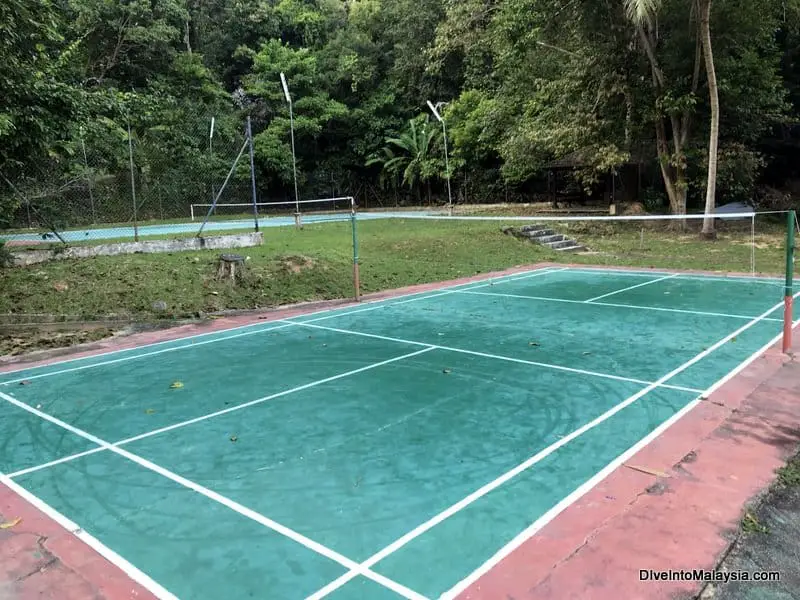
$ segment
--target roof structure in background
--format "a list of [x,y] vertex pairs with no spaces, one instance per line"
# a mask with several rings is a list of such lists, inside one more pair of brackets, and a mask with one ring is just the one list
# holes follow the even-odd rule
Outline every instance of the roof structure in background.
[[[589,162],[586,157],[592,153],[587,147],[570,153],[546,165],[546,169],[556,170],[574,169],[589,166]],[[651,161],[657,156],[655,140],[648,140],[634,143],[629,150],[630,156],[628,160],[623,164],[630,165],[644,164]]]

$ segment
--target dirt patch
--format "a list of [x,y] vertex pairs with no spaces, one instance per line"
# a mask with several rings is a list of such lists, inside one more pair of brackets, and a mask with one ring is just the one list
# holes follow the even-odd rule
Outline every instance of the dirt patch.
[[316,261],[312,258],[305,256],[289,256],[281,259],[280,263],[282,268],[291,273],[295,274],[299,274],[306,270],[313,269],[316,265]]
[[116,331],[106,328],[98,328],[100,329],[73,331],[34,331],[0,332],[0,356],[16,356],[37,350],[68,347],[75,345],[96,341],[113,336]]
[[648,213],[647,212],[643,204],[636,202],[631,203],[622,205],[620,214],[624,216],[644,215]]

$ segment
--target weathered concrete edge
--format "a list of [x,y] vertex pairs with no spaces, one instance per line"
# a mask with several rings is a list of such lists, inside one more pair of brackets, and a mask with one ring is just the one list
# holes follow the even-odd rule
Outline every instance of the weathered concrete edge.
[[199,237],[165,240],[150,240],[135,242],[126,242],[85,246],[70,246],[57,250],[33,250],[13,252],[16,266],[27,266],[53,260],[59,260],[143,253],[160,253],[190,251],[209,249],[222,249],[239,248],[259,246],[263,243],[263,232],[250,232],[246,233],[207,237]]

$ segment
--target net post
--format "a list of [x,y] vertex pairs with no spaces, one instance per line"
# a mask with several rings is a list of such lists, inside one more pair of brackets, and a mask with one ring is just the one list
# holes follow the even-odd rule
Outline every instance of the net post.
[[353,279],[355,299],[359,303],[361,299],[360,280],[359,253],[359,246],[357,228],[357,216],[355,200],[354,198],[350,198],[351,206],[351,224],[352,234],[353,256]]
[[786,355],[791,351],[792,345],[793,303],[793,280],[794,264],[795,242],[795,234],[796,212],[792,210],[788,212],[787,217],[786,252],[786,269],[784,322],[783,345],[783,351]]
[[193,222],[195,221],[194,210],[194,204],[190,204],[190,213],[191,221]]
[[254,225],[254,231],[259,233],[259,225],[257,201],[256,183],[254,161],[254,148],[250,114],[249,116],[248,114],[246,124],[246,131],[249,147],[250,174],[251,180],[251,188]]

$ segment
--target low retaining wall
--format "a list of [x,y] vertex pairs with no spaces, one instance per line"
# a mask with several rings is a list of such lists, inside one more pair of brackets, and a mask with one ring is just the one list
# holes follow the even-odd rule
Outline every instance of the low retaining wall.
[[54,260],[58,260],[129,254],[156,253],[238,248],[258,246],[263,243],[263,234],[259,232],[208,237],[165,240],[157,240],[78,246],[59,247],[55,249],[14,252],[15,266],[26,266]]

